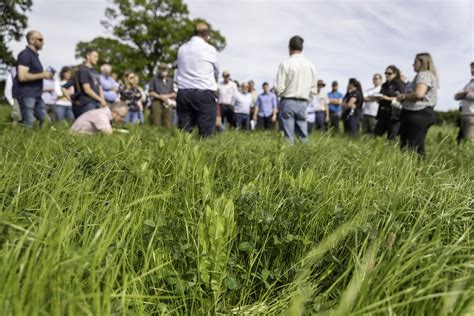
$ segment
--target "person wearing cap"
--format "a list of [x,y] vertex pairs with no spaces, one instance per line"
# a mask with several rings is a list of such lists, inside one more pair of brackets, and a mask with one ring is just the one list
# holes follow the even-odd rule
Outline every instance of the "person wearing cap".
[[329,100],[326,94],[321,91],[326,85],[323,80],[318,80],[318,93],[316,97],[317,101],[315,109],[315,128],[322,131],[326,131],[326,124],[329,119],[329,110],[328,103],[329,105]]
[[173,80],[169,75],[169,69],[168,65],[164,63],[160,63],[157,76],[154,77],[149,84],[149,94],[152,99],[152,102],[150,118],[152,125],[157,127],[172,128],[173,124],[173,104],[176,98],[176,94],[174,90],[174,84]]
[[371,88],[365,91],[364,96],[363,112],[362,123],[362,129],[365,134],[373,134],[376,124],[376,119],[378,111],[379,105],[377,96],[380,94],[382,85],[382,76],[379,72],[373,75],[373,81],[374,87]]
[[236,83],[230,79],[230,72],[226,70],[222,73],[223,81],[221,81],[218,87],[218,101],[220,109],[221,117],[221,130],[225,129],[226,125],[235,126],[235,121],[233,103],[234,105],[236,95],[238,92],[238,88]]
[[295,131],[302,143],[308,142],[307,115],[306,110],[309,101],[317,94],[317,84],[316,73],[314,64],[304,57],[302,52],[304,41],[300,36],[293,36],[289,42],[289,48],[290,58],[281,63],[279,67],[275,82],[275,88],[279,97],[281,98],[280,107],[280,123],[286,139],[288,143],[293,144]]
[[330,128],[331,127],[335,132],[339,131],[339,124],[341,116],[341,106],[343,99],[344,95],[340,92],[338,90],[338,83],[337,81],[333,81],[331,87],[332,85],[332,91],[328,93],[329,103]]
[[277,99],[275,94],[271,92],[269,84],[266,82],[262,86],[263,92],[258,96],[254,113],[253,114],[253,120],[257,122],[257,129],[272,130],[276,121],[277,115]]
[[219,72],[217,62],[217,50],[208,43],[209,39],[209,26],[204,23],[198,23],[195,28],[193,37],[179,48],[177,61],[178,65],[177,74],[177,82],[178,88],[177,101],[178,123],[179,128],[187,132],[192,132],[194,125],[197,124],[200,136],[207,137],[213,134],[216,124],[216,102],[215,95],[217,88],[217,79]]
[[115,103],[119,98],[118,93],[119,89],[119,85],[117,81],[112,77],[112,66],[108,64],[103,64],[100,69],[101,73],[99,77],[100,85],[104,93],[105,101],[109,104]]
[[26,37],[28,45],[18,56],[17,61],[17,75],[14,80],[13,87],[15,93],[18,97],[21,111],[22,123],[25,127],[32,127],[34,122],[35,118],[39,121],[40,127],[46,118],[45,115],[45,105],[42,99],[43,85],[43,79],[53,79],[53,73],[50,71],[44,71],[41,63],[39,59],[38,51],[42,50],[44,43],[44,38],[40,32],[36,31],[29,31]]
[[237,130],[243,129],[244,130],[250,130],[250,114],[253,103],[253,99],[252,95],[249,90],[250,90],[249,84],[246,82],[242,82],[241,87],[242,92],[237,92],[234,99],[235,124]]

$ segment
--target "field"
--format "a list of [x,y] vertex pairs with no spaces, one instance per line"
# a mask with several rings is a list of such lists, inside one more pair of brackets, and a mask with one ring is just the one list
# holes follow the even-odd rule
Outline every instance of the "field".
[[396,143],[365,137],[353,140],[340,136],[314,134],[309,145],[287,146],[277,133],[226,133],[207,140],[199,140],[196,136],[136,127],[127,135],[88,137],[69,136],[64,126],[32,132],[2,124],[0,128],[0,307],[3,315],[327,315],[474,315],[474,145],[455,145],[456,130],[451,127],[434,127],[429,134],[427,159],[421,162],[415,155],[400,151]]

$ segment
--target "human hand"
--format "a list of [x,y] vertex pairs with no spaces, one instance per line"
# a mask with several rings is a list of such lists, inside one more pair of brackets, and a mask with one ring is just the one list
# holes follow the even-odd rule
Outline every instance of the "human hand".
[[48,71],[44,71],[42,74],[43,79],[45,79],[50,80],[54,78],[54,76],[52,72]]
[[98,103],[100,103],[100,107],[103,108],[107,106],[107,103],[104,98],[101,98],[100,102]]

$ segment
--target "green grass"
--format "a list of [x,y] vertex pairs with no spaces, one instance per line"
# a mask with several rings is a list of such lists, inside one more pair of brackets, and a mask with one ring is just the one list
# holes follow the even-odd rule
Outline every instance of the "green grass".
[[[308,146],[287,146],[277,134],[229,132],[201,142],[196,136],[145,128],[132,128],[129,135],[82,137],[67,135],[65,127],[28,132],[2,123],[0,130],[0,307],[3,315],[144,315],[265,314],[312,315],[466,315],[474,313],[474,236],[472,226],[474,211],[474,145],[455,145],[455,128],[435,127],[429,133],[427,160],[420,161],[415,155],[399,151],[397,144],[370,138],[351,140],[341,136],[313,135]],[[0,116],[6,118],[4,108]]]

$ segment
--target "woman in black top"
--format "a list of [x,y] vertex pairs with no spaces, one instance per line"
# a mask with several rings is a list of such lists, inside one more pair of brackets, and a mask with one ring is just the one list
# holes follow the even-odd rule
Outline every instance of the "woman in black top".
[[396,97],[401,94],[405,93],[405,84],[401,79],[400,71],[395,65],[391,65],[386,68],[385,74],[386,76],[386,82],[382,85],[380,93],[382,95],[377,98],[379,108],[377,118],[377,123],[373,133],[377,136],[383,136],[386,132],[388,140],[393,140],[398,136],[400,125],[400,120],[401,104],[396,101]]
[[143,111],[143,103],[142,98],[143,96],[138,86],[135,73],[131,71],[126,71],[124,75],[124,86],[121,87],[120,92],[121,101],[122,101],[128,106],[129,110],[128,114],[125,120],[126,123],[136,124],[137,123],[143,123],[141,114]]
[[362,111],[363,99],[363,94],[361,85],[359,81],[351,77],[348,84],[347,92],[343,100],[342,105],[343,112],[342,113],[342,118],[343,120],[345,133],[349,134],[350,136],[354,137],[358,134],[360,115]]

